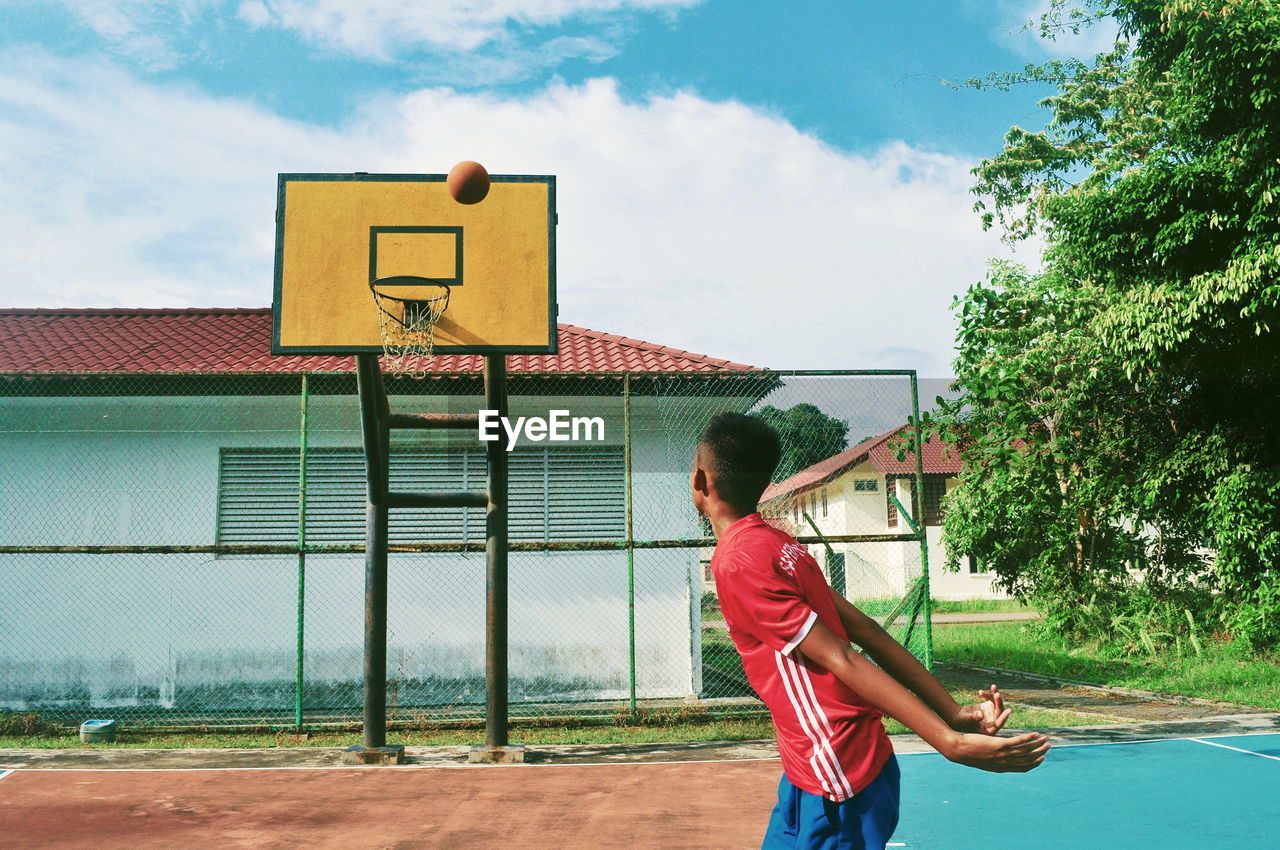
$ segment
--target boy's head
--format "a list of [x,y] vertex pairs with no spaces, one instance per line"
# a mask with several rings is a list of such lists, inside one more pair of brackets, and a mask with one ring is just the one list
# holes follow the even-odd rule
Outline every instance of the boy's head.
[[770,482],[781,456],[780,440],[775,430],[763,420],[754,416],[727,412],[716,415],[709,423],[699,439],[691,482],[694,505],[702,515],[709,515],[717,502],[732,508],[735,512],[745,515],[755,511],[761,495]]

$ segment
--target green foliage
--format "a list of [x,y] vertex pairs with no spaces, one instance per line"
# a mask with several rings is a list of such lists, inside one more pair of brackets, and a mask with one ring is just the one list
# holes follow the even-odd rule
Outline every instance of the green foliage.
[[[1280,428],[1269,406],[1280,383],[1280,341],[1272,331],[1280,312],[1280,4],[1268,0],[1090,0],[1074,10],[1058,0],[1039,26],[1046,38],[1108,14],[1118,21],[1123,40],[1091,61],[1063,60],[973,82],[977,87],[1051,82],[1057,91],[1042,102],[1052,116],[1044,131],[1009,130],[1003,151],[976,168],[979,214],[1014,242],[1036,233],[1045,243],[1043,270],[1033,275],[1013,265],[994,263],[990,279],[959,298],[958,402],[944,406],[938,424],[966,458],[965,485],[950,498],[946,527],[949,553],[974,555],[991,566],[1006,587],[1044,604],[1054,624],[1065,632],[1103,636],[1141,649],[1165,635],[1189,641],[1177,625],[1184,609],[1200,622],[1227,623],[1249,647],[1276,646],[1280,636],[1262,614],[1274,611],[1280,556]],[[1196,607],[1172,608],[1172,622],[1152,626],[1152,611],[1182,595]],[[1129,569],[1142,569],[1155,608],[1134,595]],[[1087,612],[1104,598],[1112,613],[1100,618]]]
[[[695,706],[668,709],[646,710],[634,718],[625,712],[606,718],[553,718],[554,722],[515,720],[511,730],[513,742],[531,745],[592,744],[596,745],[769,739],[774,735],[772,723],[762,709],[746,707],[737,715],[721,711],[712,713]],[[0,750],[8,748],[98,750],[246,748],[342,748],[361,743],[361,732],[317,731],[302,739],[285,732],[176,733],[133,730],[122,733],[114,743],[81,743],[75,734],[64,733],[0,734]],[[484,738],[482,722],[471,728],[447,727],[419,730],[388,730],[388,743],[419,747],[480,745]]]
[[1244,650],[1257,653],[1271,647],[1280,646],[1280,582],[1272,582],[1261,586],[1238,605],[1228,623],[1234,636]]
[[[944,521],[950,567],[955,568],[963,555],[972,554],[995,574],[1000,584],[1020,597],[1037,599],[1065,631],[1084,627],[1083,606],[1100,592],[1117,593],[1129,582],[1129,570],[1142,567],[1154,575],[1175,572],[1187,576],[1203,563],[1190,553],[1192,533],[1167,517],[1137,508],[1139,469],[1124,469],[1115,462],[1118,455],[1134,456],[1158,439],[1161,422],[1123,377],[1112,357],[1087,330],[1088,317],[1100,298],[1099,291],[1051,272],[1033,276],[1014,264],[994,263],[988,281],[974,286],[957,303],[959,322],[955,384],[962,394],[954,401],[941,400],[931,427],[953,442],[963,462],[962,485],[948,494]],[[1154,535],[1163,545],[1149,545]]]
[[780,481],[816,463],[848,448],[848,423],[825,414],[813,404],[802,403],[786,409],[765,406],[756,413],[778,431],[781,439],[783,454],[773,480]]
[[971,613],[1031,613],[1035,610],[1018,600],[1006,599],[993,599],[982,598],[978,599],[953,600],[930,599],[932,614]]
[[1212,600],[1194,590],[1162,588],[1154,583],[1134,582],[1094,594],[1066,618],[1060,609],[1046,619],[1047,625],[1059,633],[1085,634],[1107,645],[1114,656],[1121,657],[1145,657],[1154,660],[1170,657],[1201,656],[1211,636],[1221,633],[1219,621],[1203,622],[1204,612],[1212,609]]
[[14,712],[0,711],[0,736],[24,736],[57,735],[61,730],[57,725],[46,721],[37,713],[31,712]]

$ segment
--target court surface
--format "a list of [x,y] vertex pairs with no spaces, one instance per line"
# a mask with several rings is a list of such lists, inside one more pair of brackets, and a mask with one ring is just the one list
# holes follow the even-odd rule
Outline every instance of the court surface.
[[[0,772],[0,847],[126,847],[563,848],[757,848],[781,768],[775,758],[720,761],[369,768],[300,767],[185,769],[22,769]],[[1280,733],[1056,746],[1043,767],[1026,775],[995,775],[959,767],[932,753],[902,752],[903,817],[892,846],[928,848],[1268,848],[1276,846],[1280,807]]]

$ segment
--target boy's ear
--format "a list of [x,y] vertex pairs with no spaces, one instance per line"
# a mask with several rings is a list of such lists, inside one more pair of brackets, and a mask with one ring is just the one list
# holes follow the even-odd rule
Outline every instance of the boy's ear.
[[708,494],[709,490],[708,480],[706,470],[699,466],[695,468],[692,485],[694,489],[701,493]]

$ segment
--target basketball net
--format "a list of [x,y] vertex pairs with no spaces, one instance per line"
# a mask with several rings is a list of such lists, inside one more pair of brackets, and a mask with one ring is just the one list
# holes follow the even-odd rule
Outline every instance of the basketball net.
[[425,360],[432,356],[434,347],[434,328],[448,307],[450,288],[442,284],[433,284],[439,293],[428,297],[401,298],[378,291],[376,279],[369,285],[379,312],[379,327],[385,367],[388,373],[402,376],[421,377],[426,375]]

